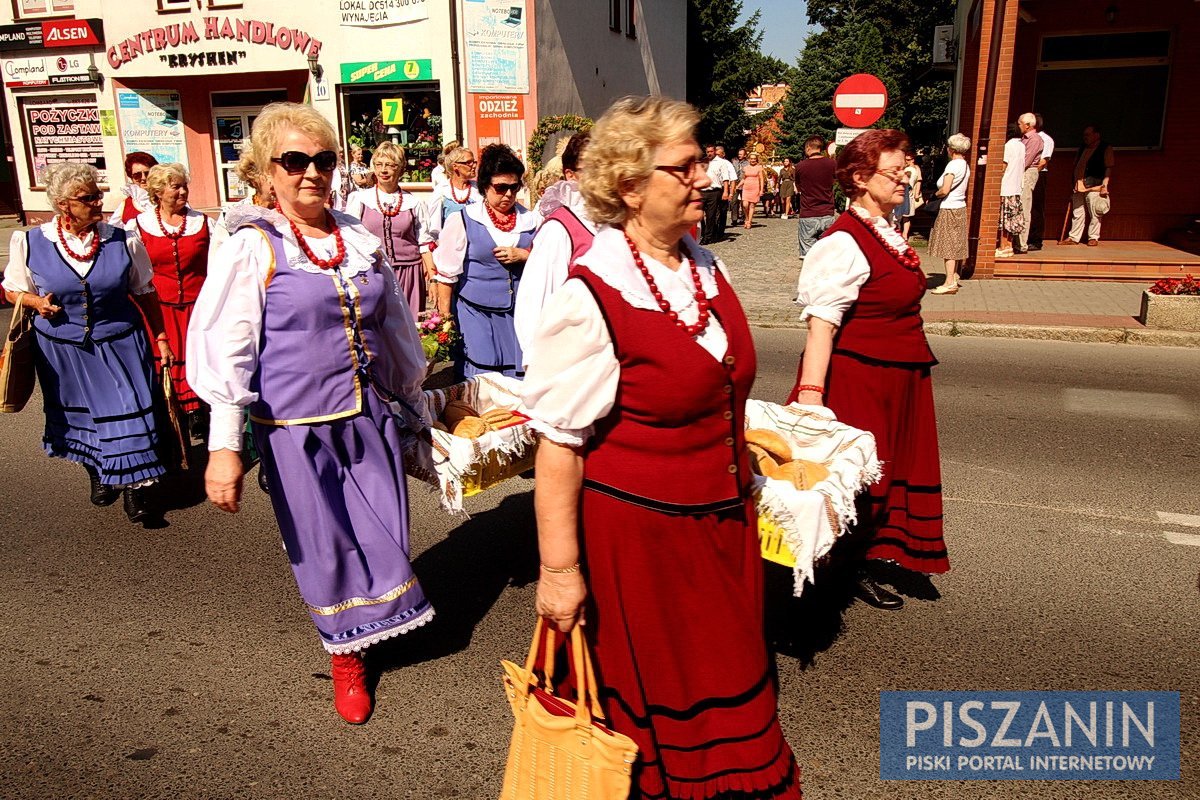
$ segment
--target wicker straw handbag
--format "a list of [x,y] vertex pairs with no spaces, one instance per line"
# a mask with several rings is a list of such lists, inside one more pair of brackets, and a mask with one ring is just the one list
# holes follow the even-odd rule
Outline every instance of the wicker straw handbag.
[[13,413],[21,411],[31,397],[35,382],[33,343],[34,332],[31,313],[22,307],[23,293],[17,295],[15,306],[12,311],[11,322],[0,353],[0,413]]
[[[555,630],[539,619],[524,669],[509,661],[502,661],[504,683],[515,721],[500,800],[626,800],[630,791],[632,767],[638,750],[631,738],[610,730],[595,720],[602,717],[589,650],[578,625],[570,634],[571,668],[579,699],[573,703],[555,695],[549,676],[554,674]],[[546,633],[546,655],[540,680],[535,668],[544,629]]]

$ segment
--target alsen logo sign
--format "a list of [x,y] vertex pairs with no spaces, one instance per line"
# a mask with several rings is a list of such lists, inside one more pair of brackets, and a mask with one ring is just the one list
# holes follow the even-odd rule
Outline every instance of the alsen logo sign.
[[880,700],[880,778],[887,780],[1178,780],[1180,776],[1180,693],[1174,692],[882,692]]

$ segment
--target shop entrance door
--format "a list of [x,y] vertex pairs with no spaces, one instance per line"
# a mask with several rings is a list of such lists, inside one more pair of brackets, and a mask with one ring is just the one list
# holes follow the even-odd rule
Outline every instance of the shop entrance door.
[[236,176],[235,169],[241,155],[243,144],[248,144],[251,129],[254,121],[261,110],[261,106],[253,107],[222,107],[213,109],[213,135],[220,200],[222,204],[238,202],[249,194],[252,187],[244,185]]

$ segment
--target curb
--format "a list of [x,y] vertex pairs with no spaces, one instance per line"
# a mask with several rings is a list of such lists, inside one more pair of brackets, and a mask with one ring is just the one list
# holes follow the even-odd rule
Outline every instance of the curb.
[[[933,336],[997,338],[1154,346],[1200,348],[1200,331],[1176,331],[1140,328],[1115,328],[1004,324],[961,321],[925,322],[925,334]],[[766,315],[760,318],[751,313],[749,321],[752,327],[775,329],[804,329],[797,321]]]

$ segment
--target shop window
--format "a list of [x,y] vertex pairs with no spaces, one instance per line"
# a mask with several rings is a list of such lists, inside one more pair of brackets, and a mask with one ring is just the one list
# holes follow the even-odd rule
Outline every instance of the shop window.
[[55,95],[22,97],[17,103],[26,146],[31,188],[37,188],[45,186],[45,175],[48,168],[56,163],[73,162],[93,165],[100,173],[101,183],[106,182],[106,163],[97,103],[93,95]]
[[368,161],[370,151],[380,142],[391,141],[404,147],[408,163],[405,182],[428,182],[443,143],[440,93],[436,84],[413,85],[406,83],[396,83],[391,86],[342,87],[341,108],[346,150],[355,145],[363,147]]
[[609,0],[609,29],[616,32],[621,32],[621,26],[622,6],[625,0]]
[[[1047,36],[1042,39],[1035,89],[1034,109],[1046,118],[1047,130],[1055,137],[1059,149],[1071,149],[1080,145],[1083,128],[1091,123],[1098,126],[1107,142],[1117,147],[1135,149],[1161,149],[1171,73],[1172,34],[1168,31],[1140,31],[1079,35]],[[1114,97],[1122,98],[1118,105],[1111,102]]]
[[14,0],[14,18],[18,19],[66,15],[73,14],[75,10],[75,0]]

